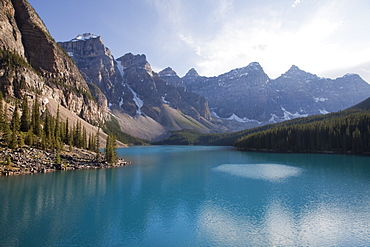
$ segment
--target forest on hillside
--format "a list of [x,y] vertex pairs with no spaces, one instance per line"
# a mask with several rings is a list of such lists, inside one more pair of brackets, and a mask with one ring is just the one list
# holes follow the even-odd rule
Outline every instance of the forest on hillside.
[[305,122],[299,124],[287,125],[282,125],[270,128],[265,130],[252,133],[238,139],[234,145],[241,150],[271,151],[278,152],[325,152],[348,153],[370,153],[370,111],[349,111],[345,113],[330,115],[326,118],[319,121]]

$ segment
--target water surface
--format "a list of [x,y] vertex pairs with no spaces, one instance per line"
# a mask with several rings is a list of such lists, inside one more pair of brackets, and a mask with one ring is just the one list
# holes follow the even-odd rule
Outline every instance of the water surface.
[[133,162],[133,165],[115,169],[72,171],[14,177],[0,177],[0,246],[268,246],[272,245],[353,246],[367,245],[370,241],[370,157],[341,155],[305,154],[279,154],[239,152],[227,147],[150,146],[119,149],[118,154]]

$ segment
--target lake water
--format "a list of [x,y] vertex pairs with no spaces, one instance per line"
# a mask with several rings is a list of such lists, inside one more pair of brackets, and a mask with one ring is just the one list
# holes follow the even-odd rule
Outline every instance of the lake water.
[[0,177],[0,246],[269,246],[274,245],[287,246],[364,246],[370,244],[370,157],[342,155],[307,154],[280,154],[240,152],[228,147],[149,146],[119,149],[117,153],[134,163],[128,166],[114,169],[74,171],[12,177]]

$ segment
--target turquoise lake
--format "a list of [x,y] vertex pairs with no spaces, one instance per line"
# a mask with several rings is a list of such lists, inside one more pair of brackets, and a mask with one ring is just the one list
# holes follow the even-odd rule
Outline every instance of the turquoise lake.
[[283,154],[240,152],[230,147],[155,146],[118,149],[118,154],[133,163],[125,167],[109,169],[72,171],[13,177],[0,177],[0,246],[273,246],[368,246],[370,242],[370,157],[343,155],[317,154]]

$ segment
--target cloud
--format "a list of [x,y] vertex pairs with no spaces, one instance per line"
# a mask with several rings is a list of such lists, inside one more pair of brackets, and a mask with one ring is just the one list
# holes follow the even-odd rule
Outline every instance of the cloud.
[[259,62],[270,77],[274,78],[285,72],[291,65],[295,64],[312,73],[318,73],[322,71],[342,67],[352,61],[361,62],[368,58],[368,49],[357,52],[353,51],[353,47],[344,45],[337,37],[341,32],[343,25],[340,8],[335,4],[331,3],[319,6],[308,13],[304,11],[305,18],[295,24],[291,17],[286,18],[284,10],[261,6],[253,8],[244,15],[237,15],[238,6],[230,5],[227,11],[229,17],[220,24],[212,37],[206,36],[201,33],[192,32],[192,28],[186,27],[187,32],[181,32],[180,39],[198,55],[196,66],[200,74],[207,76],[217,75],[238,67],[243,67],[254,61]]
[[303,2],[303,0],[295,0],[295,1],[292,6],[294,8],[298,6],[299,4]]
[[177,28],[181,28],[183,25],[185,17],[184,13],[185,7],[182,1],[180,0],[174,0],[170,1],[162,0],[146,0],[147,2],[148,3],[153,5],[158,13],[158,18],[162,18],[162,22],[166,23],[170,23],[172,27]]
[[[202,76],[215,76],[229,71],[234,68],[243,67],[254,61],[259,62],[271,78],[275,78],[283,73],[294,64],[305,70],[322,76],[326,76],[324,72],[340,68],[348,68],[367,61],[370,54],[370,46],[368,49],[364,32],[358,33],[353,33],[364,25],[354,22],[353,15],[348,15],[351,3],[347,1],[313,1],[295,0],[293,5],[277,3],[272,1],[267,3],[252,3],[236,0],[207,0],[200,2],[180,0],[169,1],[163,0],[144,0],[153,6],[159,20],[156,29],[157,37],[151,37],[151,41],[162,53],[158,55],[163,64],[169,64],[176,69],[181,69],[181,73],[189,69],[184,67],[195,67]],[[307,8],[291,8],[300,5],[304,2]]]
[[234,6],[234,0],[220,0],[216,1],[212,1],[213,5],[214,3],[216,7],[213,12],[213,17],[219,19],[219,20],[223,20],[228,17],[233,10]]

